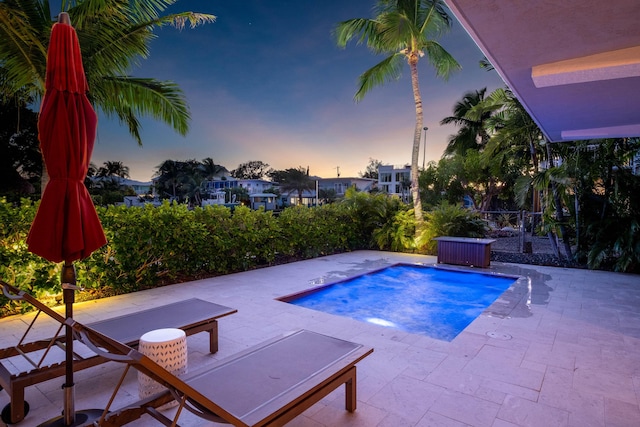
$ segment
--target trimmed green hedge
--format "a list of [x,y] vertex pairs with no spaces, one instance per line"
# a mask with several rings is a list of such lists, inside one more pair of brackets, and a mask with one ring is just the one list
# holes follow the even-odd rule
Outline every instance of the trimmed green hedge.
[[[262,210],[254,211],[242,206],[232,211],[222,206],[210,206],[190,210],[184,205],[170,205],[166,203],[159,207],[118,207],[96,208],[109,243],[86,259],[75,263],[78,284],[87,290],[77,294],[77,301],[131,292],[188,280],[237,272],[284,262],[370,247],[371,236],[363,237],[361,221],[343,204],[333,204],[316,208],[294,207],[285,209],[278,217]],[[25,200],[17,207],[0,198],[0,219],[3,225],[0,235],[0,278],[32,294],[52,306],[61,302],[60,265],[45,260],[28,252],[25,240],[38,205]],[[29,310],[2,297],[3,306],[0,316]]]

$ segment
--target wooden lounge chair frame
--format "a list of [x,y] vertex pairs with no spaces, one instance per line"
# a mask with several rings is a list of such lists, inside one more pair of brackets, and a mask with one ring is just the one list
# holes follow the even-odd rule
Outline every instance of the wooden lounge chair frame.
[[[235,426],[281,426],[290,421],[343,384],[345,385],[345,409],[352,413],[356,408],[356,363],[373,352],[372,348],[305,330],[300,330],[268,341],[248,349],[221,362],[189,373],[181,380],[141,353],[69,318],[66,323],[71,325],[81,341],[95,352],[105,358],[126,364],[124,371],[97,425],[105,427],[121,426],[148,414],[166,426],[176,426],[182,410],[185,409],[208,421],[229,423]],[[165,386],[168,390],[116,411],[108,412],[131,366]],[[176,399],[179,405],[173,419],[169,419],[155,408]],[[225,402],[212,401],[212,395]],[[306,357],[293,360],[301,354]],[[246,375],[242,375],[246,370],[251,371]]]
[[[44,364],[46,356],[53,347],[64,348],[64,317],[29,294],[0,280],[4,295],[9,299],[28,302],[38,310],[36,314],[16,346],[0,349],[0,385],[10,395],[10,403],[2,410],[2,418],[13,424],[22,421],[30,408],[25,399],[25,388],[29,386],[65,375],[65,360],[47,365]],[[217,319],[237,312],[237,310],[198,299],[189,299],[183,301],[91,323],[91,328],[118,341],[137,348],[139,337],[150,330],[169,327],[183,329],[187,336],[202,332],[208,332],[210,353],[218,352],[218,326]],[[27,336],[42,312],[59,323],[59,327],[53,337],[26,343]],[[1,361],[15,356],[23,356],[34,369],[12,374]],[[108,360],[100,356],[82,357],[76,353],[73,366],[74,372],[104,363]],[[30,353],[43,350],[37,361]]]

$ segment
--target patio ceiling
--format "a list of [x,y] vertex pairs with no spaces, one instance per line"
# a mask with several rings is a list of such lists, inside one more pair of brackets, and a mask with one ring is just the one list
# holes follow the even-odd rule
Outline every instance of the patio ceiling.
[[556,141],[633,136],[640,136],[640,0],[549,0],[527,1],[501,0],[445,0],[450,9],[525,107],[550,141]]

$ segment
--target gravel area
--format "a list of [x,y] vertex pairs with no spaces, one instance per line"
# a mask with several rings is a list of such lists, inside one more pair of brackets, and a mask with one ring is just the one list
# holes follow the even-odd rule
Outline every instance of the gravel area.
[[[526,241],[531,242],[532,249],[532,253],[520,253],[520,235],[513,237],[491,237],[497,239],[491,246],[491,261],[524,264],[540,265],[573,268],[586,268],[586,266],[578,264],[573,261],[566,260],[566,258],[560,259],[554,255],[551,245],[547,237],[531,236],[526,236]],[[560,253],[565,255],[561,243],[559,246]]]

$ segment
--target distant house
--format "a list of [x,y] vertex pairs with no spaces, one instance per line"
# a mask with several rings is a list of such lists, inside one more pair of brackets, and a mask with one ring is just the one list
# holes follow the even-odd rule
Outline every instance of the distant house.
[[237,179],[230,177],[224,177],[222,178],[216,178],[212,180],[203,182],[203,189],[205,193],[215,193],[221,190],[235,188],[240,187],[239,182]]
[[302,193],[302,201],[300,201],[299,196],[297,191],[292,191],[288,193],[283,193],[279,201],[283,207],[290,206],[304,205],[305,206],[314,206],[316,203],[316,194],[315,190],[304,190]]
[[226,202],[226,194],[223,190],[219,190],[214,192],[209,192],[205,195],[201,202],[202,207],[206,206],[217,205],[224,205]]
[[126,207],[140,207],[148,205],[159,206],[163,203],[158,199],[147,199],[139,195],[137,196],[124,196],[123,203]]
[[318,190],[334,190],[337,197],[343,197],[347,189],[354,187],[359,191],[369,191],[376,185],[376,180],[367,178],[340,177],[338,178],[322,178],[318,179]]
[[250,195],[254,194],[263,193],[267,190],[273,188],[278,188],[278,184],[271,181],[259,179],[237,179],[238,187],[245,188]]
[[318,196],[316,192],[316,188],[318,192],[325,190],[325,191],[334,190],[337,198],[343,198],[348,188],[355,188],[359,191],[370,191],[376,186],[376,179],[347,177],[330,178],[311,177],[318,187],[308,190],[303,191],[301,203],[297,192],[293,191],[283,195],[281,203],[286,206],[292,206],[300,204],[307,206],[314,206],[319,203]]
[[256,210],[261,208],[261,207],[268,211],[276,210],[277,206],[277,195],[272,193],[255,193],[249,195],[250,201],[250,208]]
[[142,195],[151,194],[153,190],[153,182],[151,181],[143,182],[120,177],[116,176],[100,177],[95,176],[90,178],[89,178],[94,184],[99,185],[103,182],[116,182],[119,187],[128,187],[132,189],[138,195]]
[[407,202],[409,200],[410,182],[410,177],[411,169],[410,165],[404,165],[400,166],[394,165],[380,165],[378,168],[378,188],[379,190],[388,194],[400,197],[403,201]]
[[236,204],[235,196],[231,196],[231,200],[225,202],[224,197],[224,190],[238,188],[245,189],[249,195],[250,205],[251,209],[257,209],[261,206],[268,210],[275,210],[277,205],[276,195],[271,193],[267,193],[268,189],[278,189],[278,184],[271,181],[259,179],[239,179],[229,176],[216,179],[203,182],[203,205],[208,204],[220,204],[226,206]]
[[224,177],[222,178],[216,178],[212,180],[203,182],[203,185],[205,192],[215,192],[220,190],[236,188],[245,188],[249,194],[262,193],[271,188],[277,188],[278,184],[272,182],[267,180],[257,179],[239,179],[231,177]]
[[134,180],[128,179],[120,178],[120,185],[130,187],[133,189],[136,194],[140,195],[151,194],[153,189],[153,183],[150,181],[146,182],[142,182]]

